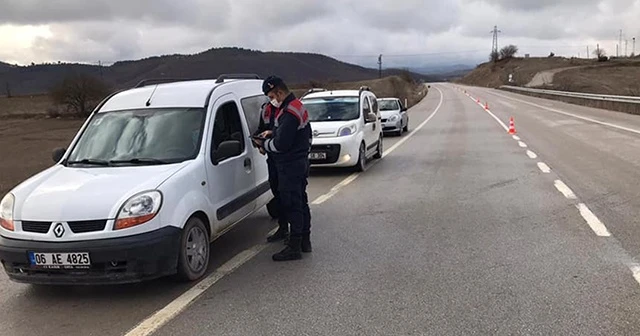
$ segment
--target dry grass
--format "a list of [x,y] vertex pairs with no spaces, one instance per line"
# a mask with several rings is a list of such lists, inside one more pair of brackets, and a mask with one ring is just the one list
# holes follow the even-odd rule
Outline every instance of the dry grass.
[[[422,85],[405,80],[397,76],[393,76],[384,78],[358,82],[338,83],[317,83],[321,87],[328,90],[357,90],[363,86],[368,86],[378,98],[391,97],[399,98],[404,102],[406,98],[408,102],[408,107],[415,105],[426,96],[428,90]],[[299,97],[312,87],[310,85],[296,86],[293,90],[294,94]]]
[[52,103],[48,95],[35,95],[31,96],[17,96],[10,98],[4,97],[0,97],[0,119],[30,118],[35,117],[45,117],[47,114],[47,110],[52,107]]
[[578,69],[574,69],[561,72],[554,76],[553,89],[568,91],[593,93],[619,95],[625,95],[640,96],[640,84],[637,79],[640,78],[640,61],[622,63],[618,62],[612,62],[609,64]]
[[0,148],[0,197],[20,182],[53,164],[51,157],[54,148],[68,146],[75,134],[81,126],[83,120],[16,119],[0,121],[0,137],[2,141]]
[[598,63],[594,60],[580,59],[570,59],[558,57],[548,58],[516,58],[504,60],[494,63],[485,63],[480,65],[474,70],[458,81],[459,83],[485,87],[497,87],[508,84],[509,74],[513,74],[515,84],[519,86],[523,86],[531,81],[538,72],[560,68],[587,65],[594,65]]

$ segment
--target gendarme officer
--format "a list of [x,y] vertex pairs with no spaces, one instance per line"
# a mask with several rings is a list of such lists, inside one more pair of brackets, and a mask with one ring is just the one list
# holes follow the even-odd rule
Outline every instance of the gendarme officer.
[[[287,239],[289,232],[289,226],[284,213],[281,210],[281,202],[278,190],[278,184],[277,171],[273,157],[273,154],[267,154],[268,176],[270,187],[274,197],[267,205],[268,212],[273,218],[277,218],[279,227],[275,233],[267,238],[268,243]],[[266,102],[260,110],[261,114],[259,126],[254,135],[259,135],[268,130],[272,131],[275,120],[275,116],[277,112],[277,108],[270,102]],[[265,154],[264,148],[260,147],[261,154]]]
[[278,261],[296,260],[302,258],[301,252],[311,252],[310,232],[311,224],[311,219],[306,189],[309,170],[309,161],[308,156],[312,140],[312,133],[308,113],[301,101],[297,99],[280,77],[271,76],[264,80],[262,88],[265,95],[267,95],[276,109],[276,113],[272,130],[263,132],[263,136],[269,138],[263,142],[257,139],[259,145],[272,157],[276,165],[278,184],[278,192],[280,197],[281,209],[290,225],[290,235],[285,249],[278,253],[273,255],[273,260]]

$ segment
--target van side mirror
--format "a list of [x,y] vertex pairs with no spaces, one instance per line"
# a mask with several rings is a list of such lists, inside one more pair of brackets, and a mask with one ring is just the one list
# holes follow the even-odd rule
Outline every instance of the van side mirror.
[[365,121],[368,122],[375,122],[377,119],[376,113],[370,112],[366,114]]
[[52,160],[56,163],[60,162],[66,152],[66,149],[64,148],[57,148],[53,151],[52,156]]
[[215,166],[220,162],[232,157],[242,155],[242,146],[240,141],[236,140],[228,140],[221,143],[218,147],[212,154],[212,161]]
[[402,112],[406,112],[407,110],[407,108],[406,107],[402,107],[401,110]]

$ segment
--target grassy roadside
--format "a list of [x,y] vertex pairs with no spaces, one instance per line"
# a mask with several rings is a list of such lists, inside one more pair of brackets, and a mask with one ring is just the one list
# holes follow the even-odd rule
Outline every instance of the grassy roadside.
[[408,108],[413,106],[422,100],[428,94],[428,89],[423,85],[416,82],[405,79],[398,76],[392,76],[378,79],[356,82],[334,83],[313,83],[313,84],[293,86],[292,90],[298,98],[313,87],[320,87],[329,90],[357,90],[362,86],[368,86],[378,98],[393,97],[401,99],[403,103],[407,100]]

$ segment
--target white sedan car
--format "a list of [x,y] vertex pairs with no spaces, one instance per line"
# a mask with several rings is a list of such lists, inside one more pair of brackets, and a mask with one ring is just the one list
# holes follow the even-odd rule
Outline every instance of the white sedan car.
[[382,125],[384,133],[394,133],[399,136],[401,136],[403,132],[408,132],[409,128],[409,119],[406,107],[404,107],[399,98],[380,98],[378,101],[380,112],[382,119]]

